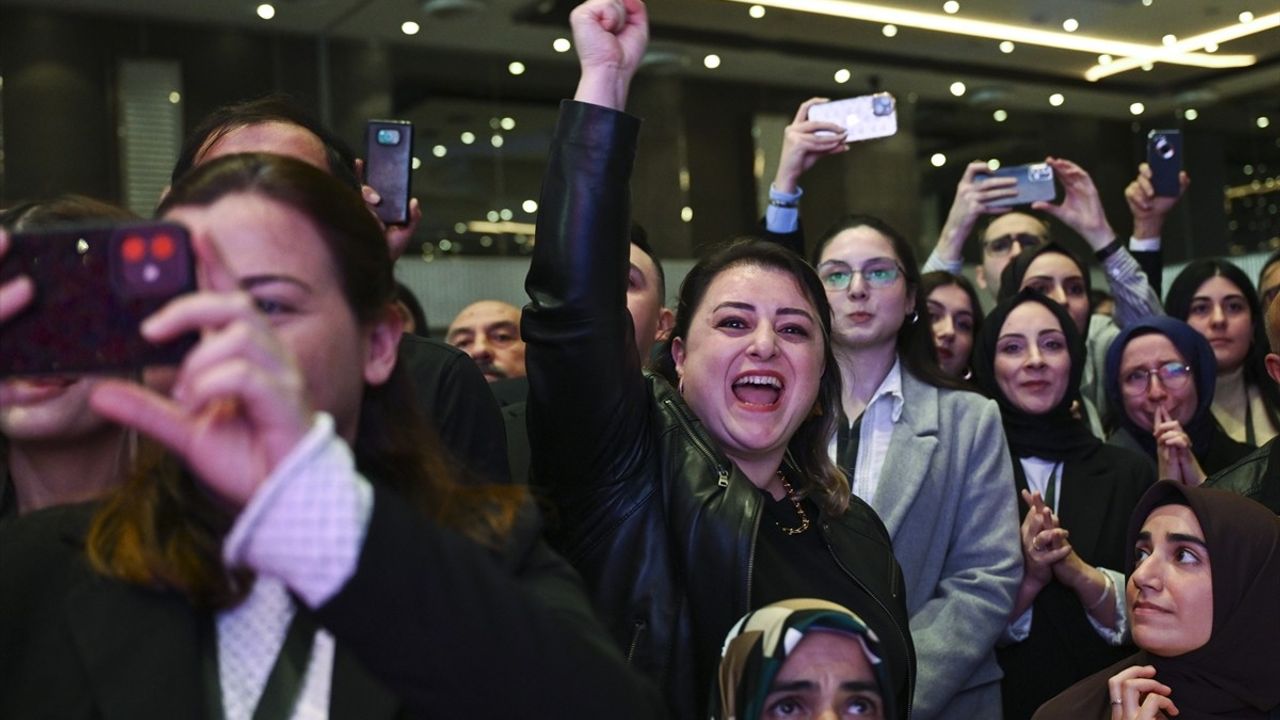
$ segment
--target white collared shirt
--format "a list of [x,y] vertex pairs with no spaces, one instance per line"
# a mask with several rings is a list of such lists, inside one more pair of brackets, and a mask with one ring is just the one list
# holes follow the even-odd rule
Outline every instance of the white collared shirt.
[[[872,396],[863,413],[854,474],[851,480],[853,493],[867,502],[879,512],[874,499],[889,446],[894,425],[900,420],[905,402],[902,390],[901,360],[895,357],[895,362]],[[829,446],[829,455],[838,462],[836,438],[832,437]]]

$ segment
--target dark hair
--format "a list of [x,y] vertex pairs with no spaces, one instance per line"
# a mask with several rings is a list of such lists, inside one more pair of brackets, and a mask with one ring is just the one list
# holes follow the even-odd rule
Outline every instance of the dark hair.
[[840,373],[831,348],[831,313],[821,281],[813,270],[801,257],[776,243],[743,237],[714,247],[694,265],[681,284],[675,318],[675,325],[668,338],[661,343],[656,369],[673,384],[678,383],[670,346],[675,339],[686,339],[692,319],[713,280],[726,271],[743,266],[753,266],[778,270],[791,276],[815,309],[822,332],[824,364],[814,413],[805,419],[788,442],[788,459],[799,473],[799,480],[806,485],[798,490],[812,498],[825,513],[841,514],[847,509],[850,498],[850,485],[844,471],[831,461],[828,453],[829,439],[834,435],[841,395]]
[[415,327],[413,334],[425,338],[430,338],[428,322],[423,307],[412,290],[402,282],[396,281],[396,299],[410,314]]
[[231,131],[248,126],[276,122],[298,126],[314,134],[324,146],[330,173],[346,186],[359,191],[360,184],[355,174],[355,156],[348,145],[287,96],[282,94],[271,94],[259,98],[237,102],[217,108],[198,123],[186,137],[171,175],[171,185],[175,186],[199,163],[204,152],[222,137]]
[[1261,293],[1263,279],[1270,267],[1280,261],[1280,250],[1276,250],[1268,256],[1259,272],[1257,287]]
[[1225,260],[1215,259],[1202,259],[1190,263],[1178,275],[1170,286],[1165,303],[1166,311],[1170,316],[1186,321],[1189,317],[1192,301],[1200,287],[1212,277],[1222,277],[1236,285],[1251,311],[1252,337],[1244,362],[1244,380],[1247,385],[1257,388],[1266,408],[1267,414],[1273,426],[1280,428],[1280,388],[1270,378],[1266,371],[1265,358],[1269,348],[1266,332],[1265,313],[1261,307],[1258,295],[1248,276],[1237,266]]
[[1003,214],[990,215],[982,216],[975,225],[973,233],[974,239],[973,245],[976,249],[976,261],[980,263],[985,256],[986,244],[985,237],[990,226],[999,219],[1013,214],[1020,214],[1037,220],[1042,226],[1044,230],[1044,238],[1046,242],[1052,241],[1051,225],[1047,216],[1040,212],[1034,211],[1027,207],[1022,207]]
[[631,225],[630,238],[630,243],[645,253],[653,263],[658,277],[658,287],[660,304],[666,305],[666,280],[663,265],[649,243],[647,232],[643,226],[633,221]]
[[[236,603],[247,589],[243,575],[228,576],[221,563],[221,541],[232,520],[227,511],[182,473],[172,457],[154,459],[139,469],[95,516],[88,543],[91,562],[102,573],[134,583],[166,585],[184,592],[194,602],[218,607]],[[205,207],[232,193],[254,193],[289,207],[309,218],[328,251],[347,305],[361,326],[385,318],[396,293],[389,250],[377,224],[360,197],[320,170],[291,158],[267,154],[243,154],[223,157],[195,168],[164,200],[159,212],[186,205]],[[524,494],[516,487],[462,487],[455,482],[445,464],[442,443],[406,398],[414,397],[405,366],[397,365],[384,385],[365,385],[353,449],[358,470],[367,478],[396,492],[435,521],[484,543],[497,544],[510,528]]]
[[[896,351],[904,367],[917,379],[938,388],[968,390],[964,383],[943,373],[937,362],[936,351],[928,318],[926,295],[921,286],[922,276],[912,247],[899,232],[882,219],[868,214],[850,214],[831,225],[816,244],[812,258],[813,267],[818,267],[824,249],[838,235],[844,231],[860,227],[867,227],[887,237],[903,270],[907,293],[914,293],[913,315],[909,322],[905,316],[897,334]],[[980,313],[980,306],[975,306],[975,315]]]
[[63,194],[45,200],[24,202],[0,212],[0,226],[12,232],[36,229],[44,229],[64,225],[91,222],[128,222],[142,219],[130,210],[86,196],[74,194]]
[[[977,292],[966,277],[943,271],[932,271],[922,274],[919,291],[924,297],[927,309],[928,298],[934,290],[943,287],[958,287],[965,292],[971,304],[973,323],[973,328],[972,332],[975,344],[982,331],[984,315]],[[972,359],[972,348],[970,357],[966,359],[966,366],[970,368]],[[936,345],[934,361],[938,362],[936,355]]]

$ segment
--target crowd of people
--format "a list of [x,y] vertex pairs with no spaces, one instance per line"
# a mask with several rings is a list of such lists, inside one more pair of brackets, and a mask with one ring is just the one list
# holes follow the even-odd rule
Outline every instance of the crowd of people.
[[[1280,252],[1254,281],[1227,260],[1196,260],[1174,278],[1164,301],[1159,232],[1177,198],[1156,196],[1145,164],[1125,191],[1135,230],[1128,243],[1117,236],[1086,169],[1050,156],[1063,199],[1011,209],[1013,182],[968,165],[935,247],[922,264],[902,233],[862,207],[807,244],[797,210],[805,171],[847,148],[841,127],[808,119],[809,100],[787,128],[766,214],[754,234],[712,246],[688,273],[669,309],[663,265],[628,209],[641,120],[625,112],[629,87],[649,41],[643,0],[586,0],[569,17],[582,73],[573,99],[564,101],[548,153],[524,309],[479,297],[450,322],[445,342],[425,338],[426,314],[392,273],[421,211],[405,227],[380,225],[358,161],[326,128],[278,97],[236,103],[211,114],[189,136],[155,216],[188,229],[200,284],[141,323],[147,342],[199,337],[180,365],[99,374],[0,378],[0,717],[265,719],[437,717],[784,718],[1280,718],[1280,286]],[[131,213],[90,198],[61,195],[0,210],[0,268],[17,233],[138,221]],[[7,273],[0,282],[0,329],[41,302],[34,279]],[[1104,314],[1086,262],[1049,233],[1052,217],[1080,238],[1104,268],[1112,310]],[[964,247],[981,246],[975,286],[962,274]]]

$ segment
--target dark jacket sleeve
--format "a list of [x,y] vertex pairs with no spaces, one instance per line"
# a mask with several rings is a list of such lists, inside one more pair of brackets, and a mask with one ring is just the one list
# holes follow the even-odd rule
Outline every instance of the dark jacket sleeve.
[[1148,278],[1148,282],[1157,297],[1163,298],[1163,250],[1153,251],[1136,251],[1130,250],[1130,252]]
[[807,259],[805,253],[805,234],[802,222],[798,219],[796,229],[789,233],[779,233],[770,231],[767,226],[766,221],[763,217],[760,222],[760,228],[761,238],[781,245],[792,251],[801,257]]
[[625,303],[629,256],[629,183],[639,126],[637,117],[585,103],[564,101],[553,139],[539,205],[537,240],[525,286],[530,299],[522,318],[529,389],[527,412],[532,474],[549,492],[565,516],[583,520],[576,532],[590,533],[591,517],[605,517],[632,493],[625,481],[646,455],[649,439],[650,396],[635,346],[631,319]]
[[656,692],[628,667],[592,614],[576,574],[541,541],[535,513],[524,514],[498,561],[480,545],[426,522],[391,494],[376,490],[373,513],[355,574],[335,597],[316,611],[319,620],[369,671],[402,699],[414,717],[504,717],[512,715],[541,718],[653,718],[662,716]]
[[471,482],[507,484],[511,476],[507,460],[507,441],[500,409],[484,377],[470,357],[463,352],[440,341],[405,334],[399,349],[399,358],[406,366],[413,382],[420,411],[439,436],[457,476]]

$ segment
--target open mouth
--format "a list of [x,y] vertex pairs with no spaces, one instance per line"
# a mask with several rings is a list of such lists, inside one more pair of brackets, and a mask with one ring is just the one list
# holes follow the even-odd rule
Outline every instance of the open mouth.
[[742,375],[735,379],[732,385],[732,391],[736,399],[741,403],[752,408],[761,409],[770,409],[777,406],[784,388],[781,377],[773,373],[750,373]]

